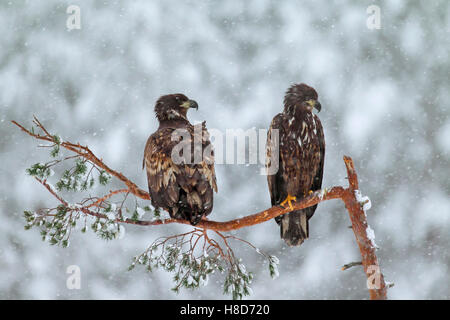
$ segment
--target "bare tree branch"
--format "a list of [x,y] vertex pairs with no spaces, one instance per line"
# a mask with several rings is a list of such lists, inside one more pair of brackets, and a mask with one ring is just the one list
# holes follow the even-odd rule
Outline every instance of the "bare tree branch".
[[359,266],[363,264],[362,263],[361,261],[357,262],[352,262],[344,265],[341,269],[342,271],[343,269],[343,271],[355,266]]
[[376,249],[372,241],[368,235],[368,225],[366,216],[362,204],[357,201],[356,191],[358,191],[358,181],[353,161],[349,156],[344,156],[344,160],[347,170],[349,181],[349,187],[345,192],[342,198],[348,211],[357,243],[359,247],[362,260],[362,264],[368,280],[372,279],[374,272],[376,273],[376,288],[372,289],[369,289],[371,300],[386,299],[387,297],[387,290],[383,275],[380,270],[378,260],[375,251]]

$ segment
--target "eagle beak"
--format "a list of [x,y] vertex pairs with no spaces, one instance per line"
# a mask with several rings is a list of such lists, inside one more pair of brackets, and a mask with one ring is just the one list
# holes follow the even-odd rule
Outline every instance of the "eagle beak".
[[196,108],[194,109],[198,110],[198,105],[196,101],[192,100],[187,100],[189,101],[185,101],[182,105],[181,103],[181,106],[186,109],[192,108]]
[[320,113],[321,108],[321,104],[316,100],[310,99],[312,100],[307,100],[306,102],[309,106],[310,110],[312,111],[313,108],[316,108]]
[[198,110],[198,106],[197,102],[193,100],[189,100],[190,108],[196,108],[194,109]]
[[316,101],[315,102],[314,106],[318,111],[319,113],[321,110],[321,106],[320,102]]

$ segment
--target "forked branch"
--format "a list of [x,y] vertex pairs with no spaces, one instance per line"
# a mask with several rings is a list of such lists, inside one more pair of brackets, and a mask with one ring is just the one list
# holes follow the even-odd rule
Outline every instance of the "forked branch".
[[[221,222],[206,220],[201,220],[195,227],[196,229],[188,234],[193,236],[190,240],[203,238],[210,248],[218,248],[220,254],[220,246],[216,247],[214,240],[209,239],[206,233],[199,230],[210,230],[215,231],[229,248],[227,241],[231,236],[225,236],[220,233],[251,226],[262,223],[292,211],[306,208],[327,200],[336,199],[342,199],[348,211],[352,226],[362,259],[361,263],[367,276],[367,282],[371,299],[387,299],[387,290],[384,278],[381,272],[376,254],[376,247],[373,240],[372,231],[368,225],[365,211],[366,203],[359,192],[358,181],[353,161],[350,157],[344,156],[344,160],[350,185],[346,188],[339,186],[314,192],[310,195],[292,203],[292,208],[275,206],[260,212],[237,219]],[[29,130],[15,121],[11,122],[30,136],[50,143],[49,147],[60,146],[74,153],[76,157],[83,159],[94,167],[102,169],[125,184],[126,188],[111,191],[102,197],[85,199],[82,203],[74,207],[69,205],[44,178],[35,178],[66,208],[64,212],[80,212],[98,218],[107,218],[99,209],[104,208],[108,199],[117,194],[131,194],[146,201],[150,199],[149,193],[140,188],[133,182],[122,174],[110,168],[86,146],[65,141],[55,135],[51,135],[35,116],[34,123],[43,133],[35,133],[33,129]],[[120,215],[113,220],[117,223],[125,223],[146,226],[176,223],[189,224],[188,221],[169,218],[148,221],[136,219],[124,218]],[[198,242],[193,242],[194,247]]]

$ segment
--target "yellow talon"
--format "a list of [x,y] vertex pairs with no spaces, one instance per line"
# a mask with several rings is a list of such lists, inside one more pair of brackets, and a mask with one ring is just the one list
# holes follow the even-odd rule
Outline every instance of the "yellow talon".
[[285,205],[287,202],[288,204],[290,209],[293,210],[293,207],[291,201],[295,201],[296,199],[296,197],[294,196],[288,195],[284,201],[280,204],[281,206],[286,208]]

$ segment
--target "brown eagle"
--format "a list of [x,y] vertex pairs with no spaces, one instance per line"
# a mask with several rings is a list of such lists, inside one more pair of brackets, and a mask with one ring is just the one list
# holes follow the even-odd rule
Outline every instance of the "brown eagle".
[[[272,159],[279,159],[278,172],[267,175],[268,185],[272,206],[277,205],[283,206],[287,203],[291,208],[291,201],[304,197],[313,191],[321,189],[324,163],[325,147],[324,132],[319,118],[312,112],[313,108],[321,110],[317,92],[311,87],[303,83],[293,85],[287,90],[284,100],[284,110],[273,118],[269,129],[267,143],[267,167],[273,166]],[[294,211],[275,218],[276,222],[280,225],[281,237],[290,246],[297,246],[302,244],[304,240],[308,238],[309,232],[308,220],[314,215],[317,205],[305,209]],[[279,141],[273,141],[272,137],[276,128],[278,132]],[[274,153],[278,153],[278,157],[273,157]]]
[[214,154],[205,122],[194,126],[187,119],[187,112],[189,108],[198,109],[198,104],[193,100],[189,100],[184,94],[171,94],[160,97],[156,102],[155,111],[159,124],[159,129],[150,136],[145,146],[143,166],[146,167],[149,191],[152,205],[156,208],[161,208],[169,212],[172,218],[187,220],[193,225],[197,224],[201,219],[213,210],[213,190],[217,192],[214,164]]

